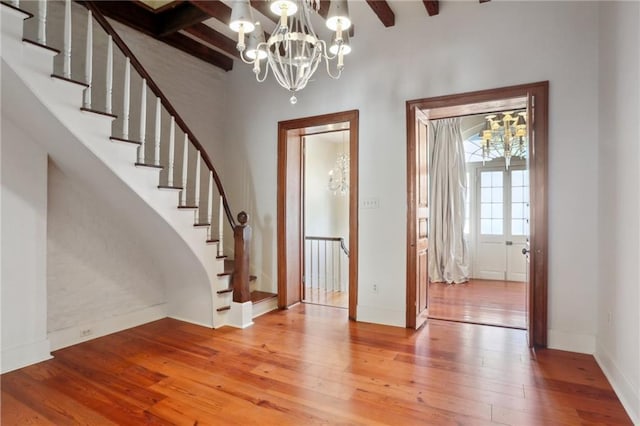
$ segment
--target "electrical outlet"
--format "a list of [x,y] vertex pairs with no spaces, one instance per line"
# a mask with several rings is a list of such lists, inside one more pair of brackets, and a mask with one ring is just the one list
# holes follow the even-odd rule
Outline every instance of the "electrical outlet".
[[372,289],[373,293],[377,294],[378,292],[378,285],[374,283],[373,285],[372,283]]
[[89,328],[85,329],[82,329],[81,332],[81,336],[84,337],[88,336],[92,334],[92,330]]

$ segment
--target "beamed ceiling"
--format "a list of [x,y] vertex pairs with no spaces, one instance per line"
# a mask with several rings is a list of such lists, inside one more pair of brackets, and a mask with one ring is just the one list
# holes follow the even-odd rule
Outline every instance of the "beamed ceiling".
[[[221,1],[217,0],[180,0],[176,1],[156,0],[135,0],[133,1],[98,1],[92,2],[104,15],[226,71],[231,70],[235,61],[239,59],[235,36],[228,28],[231,12],[232,0]],[[396,24],[393,9],[393,2],[402,0],[365,0],[381,26],[392,27]],[[276,19],[269,10],[267,0],[250,0],[255,12],[255,18],[260,21],[265,31],[271,31],[275,26]],[[435,18],[440,12],[440,2],[436,0],[422,0],[424,14]],[[329,8],[330,0],[320,0],[319,19],[325,19]],[[357,22],[350,30],[351,37],[355,37],[357,33]],[[490,0],[479,0],[480,4]]]

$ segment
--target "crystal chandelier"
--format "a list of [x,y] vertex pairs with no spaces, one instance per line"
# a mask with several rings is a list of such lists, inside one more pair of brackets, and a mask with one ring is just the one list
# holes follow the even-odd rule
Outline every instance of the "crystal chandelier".
[[528,147],[526,116],[526,111],[521,111],[515,112],[511,111],[498,114],[494,114],[486,116],[485,128],[479,135],[482,139],[481,143],[483,163],[488,159],[504,157],[506,168],[509,168],[512,157],[526,158]]
[[[334,79],[338,79],[344,67],[344,56],[351,52],[347,30],[351,27],[351,21],[349,17],[347,0],[331,0],[326,22],[327,27],[334,32],[330,46],[316,35],[310,19],[312,11],[317,12],[320,6],[320,0],[270,0],[270,10],[281,18],[266,42],[260,23],[254,20],[249,0],[238,0],[234,2],[229,28],[238,33],[237,49],[243,62],[252,65],[257,81],[263,82],[271,69],[277,82],[292,93],[290,101],[293,105],[297,102],[296,93],[305,87],[324,58],[328,75]],[[331,72],[330,61],[337,60],[336,71]],[[262,61],[266,59],[263,70]],[[245,45],[245,33],[247,38]]]

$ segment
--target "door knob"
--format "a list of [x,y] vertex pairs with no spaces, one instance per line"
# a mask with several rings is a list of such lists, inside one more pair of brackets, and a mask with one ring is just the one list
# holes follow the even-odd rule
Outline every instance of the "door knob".
[[522,248],[522,253],[523,255],[527,255],[530,251],[530,250],[526,248]]

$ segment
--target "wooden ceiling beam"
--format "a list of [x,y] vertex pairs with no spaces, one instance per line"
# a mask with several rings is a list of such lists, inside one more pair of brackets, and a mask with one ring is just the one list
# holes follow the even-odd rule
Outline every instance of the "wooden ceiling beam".
[[129,1],[98,1],[93,3],[104,16],[113,19],[167,44],[199,59],[203,61],[227,71],[231,70],[233,66],[233,59],[186,36],[178,33],[173,33],[163,37],[158,37],[161,21],[157,19],[157,15]]
[[429,15],[430,16],[434,16],[439,14],[439,1],[437,0],[423,0],[424,5]]
[[210,16],[227,25],[229,24],[231,15],[231,8],[225,4],[218,0],[213,1],[207,0],[191,0],[189,3],[195,6]]
[[230,71],[233,67],[233,59],[194,40],[180,33],[174,33],[170,35],[161,39],[161,40],[174,47],[190,54],[204,61],[221,68],[226,71]]
[[182,3],[175,7],[158,14],[159,25],[158,34],[159,37],[163,37],[200,23],[209,18],[209,15],[192,4]]
[[215,30],[203,23],[200,23],[185,29],[186,32],[195,37],[211,45],[212,45],[228,54],[237,58],[240,58],[239,53],[236,47],[236,41]]
[[367,0],[368,4],[373,11],[378,17],[385,27],[390,27],[395,25],[395,16],[388,3],[384,0]]

